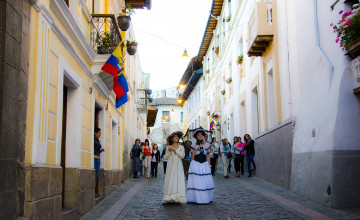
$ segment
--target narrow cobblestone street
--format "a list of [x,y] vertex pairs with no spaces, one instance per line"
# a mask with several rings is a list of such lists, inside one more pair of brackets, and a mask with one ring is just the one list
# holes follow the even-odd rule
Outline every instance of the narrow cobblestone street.
[[[159,170],[159,174],[157,178],[147,179],[142,178],[134,179],[129,179],[115,192],[101,202],[82,218],[83,220],[92,219],[193,219],[359,219],[360,216],[353,216],[344,212],[323,207],[309,201],[303,199],[284,189],[263,181],[257,178],[248,178],[246,174],[239,178],[232,176],[228,179],[224,179],[221,165],[219,165],[217,174],[214,176],[215,188],[214,201],[209,205],[196,205],[192,204],[182,205],[164,205],[161,203],[164,180],[162,165]],[[234,175],[234,170],[232,170],[232,175]]]

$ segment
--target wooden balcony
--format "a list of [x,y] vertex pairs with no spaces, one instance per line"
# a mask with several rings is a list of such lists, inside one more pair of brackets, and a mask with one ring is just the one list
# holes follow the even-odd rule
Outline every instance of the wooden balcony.
[[250,21],[249,25],[250,35],[249,48],[248,52],[248,56],[262,56],[262,54],[266,49],[269,45],[269,42],[273,40],[273,35],[274,35],[273,31],[272,10],[272,3],[266,2],[258,2],[255,7],[255,11],[254,15]]
[[149,10],[151,9],[152,1],[153,0],[125,0],[126,5],[127,4],[129,4],[133,7],[131,8],[138,9],[142,9],[147,8]]

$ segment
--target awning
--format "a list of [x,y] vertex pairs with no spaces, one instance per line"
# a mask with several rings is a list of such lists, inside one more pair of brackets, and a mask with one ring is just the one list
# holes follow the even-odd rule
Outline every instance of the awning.
[[187,84],[185,88],[185,91],[183,92],[182,99],[187,100],[191,93],[195,87],[197,83],[201,77],[203,73],[203,69],[198,69],[200,70],[195,71],[192,75]]
[[147,127],[153,127],[155,123],[156,118],[158,110],[157,108],[149,106],[147,106],[148,113],[147,118]]

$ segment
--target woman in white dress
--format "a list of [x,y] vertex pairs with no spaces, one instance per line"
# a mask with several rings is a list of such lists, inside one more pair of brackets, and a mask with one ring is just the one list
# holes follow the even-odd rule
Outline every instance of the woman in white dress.
[[167,165],[165,177],[164,190],[164,195],[162,201],[164,203],[186,203],[185,179],[182,161],[185,155],[184,147],[178,143],[183,134],[180,130],[171,134],[167,139],[168,143],[164,157],[165,160],[167,160]]
[[191,162],[188,174],[187,197],[187,203],[205,204],[209,204],[213,201],[214,187],[214,183],[210,167],[210,159],[209,155],[210,151],[210,144],[204,141],[205,131],[201,127],[195,131],[193,136],[197,141],[192,146],[192,151],[191,156],[193,159]]

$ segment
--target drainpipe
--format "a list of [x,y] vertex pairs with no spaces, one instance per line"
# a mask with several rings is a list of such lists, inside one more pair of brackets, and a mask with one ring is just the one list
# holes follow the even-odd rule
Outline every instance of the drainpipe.
[[322,57],[326,62],[328,66],[329,70],[329,90],[331,86],[331,83],[333,75],[333,66],[331,62],[324,52],[320,44],[319,30],[318,21],[317,3],[317,0],[313,0],[314,8],[314,18],[315,36],[315,40],[316,46],[318,49]]

